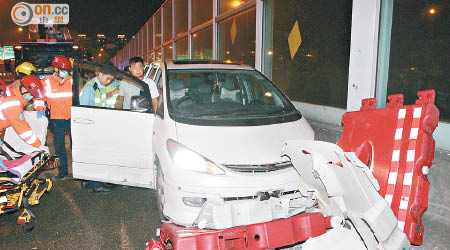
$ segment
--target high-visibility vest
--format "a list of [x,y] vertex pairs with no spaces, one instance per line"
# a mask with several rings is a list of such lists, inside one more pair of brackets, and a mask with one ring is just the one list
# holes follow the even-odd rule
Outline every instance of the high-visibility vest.
[[94,101],[95,105],[95,106],[100,107],[114,108],[118,95],[119,94],[115,94],[108,98],[107,97],[107,93],[108,93],[115,90],[118,86],[118,85],[114,83],[114,82],[109,85],[104,87],[100,90],[97,83],[93,81],[89,81],[84,85],[91,85],[95,91]]
[[46,95],[46,99],[48,106],[50,110],[50,119],[63,119],[67,120],[71,118],[72,95],[72,77],[70,76],[65,77],[62,82],[57,79],[53,74],[41,81],[45,87]]
[[17,134],[23,140],[27,143],[37,148],[41,146],[41,141],[36,137],[28,123],[26,121],[23,112],[21,101],[16,97],[10,96],[12,97],[0,97],[0,132],[11,126]]

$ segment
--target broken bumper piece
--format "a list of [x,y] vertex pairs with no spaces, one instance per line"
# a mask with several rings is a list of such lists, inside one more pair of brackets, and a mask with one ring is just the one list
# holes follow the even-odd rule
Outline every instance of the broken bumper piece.
[[219,202],[209,201],[205,202],[199,215],[193,225],[201,229],[205,228],[212,229],[223,229],[240,226],[272,221],[278,219],[287,218],[306,211],[317,205],[317,201],[311,197],[304,197],[298,192],[277,197],[263,198],[265,195],[260,195],[254,199],[239,200]]
[[[313,192],[313,196],[319,201],[318,209],[329,216],[336,218],[342,218],[342,222],[334,223],[334,228],[325,234],[306,243],[303,249],[357,249],[357,242],[362,240],[365,248],[370,249],[401,250],[410,248],[410,244],[406,236],[398,226],[398,222],[388,203],[378,193],[379,185],[367,166],[358,159],[354,153],[344,153],[340,147],[331,143],[316,141],[299,140],[287,142],[283,153],[289,158],[300,176],[300,193]],[[342,248],[331,242],[335,242],[345,238],[349,244],[354,244],[355,248],[347,245]],[[338,227],[337,224],[349,226]]]

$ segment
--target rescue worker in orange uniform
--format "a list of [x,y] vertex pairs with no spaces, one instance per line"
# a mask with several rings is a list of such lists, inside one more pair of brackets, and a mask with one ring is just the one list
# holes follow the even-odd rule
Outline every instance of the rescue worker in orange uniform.
[[[8,96],[16,96],[21,102],[24,107],[31,100],[27,100],[21,95],[20,90],[22,83],[21,85],[20,79],[25,76],[29,75],[33,75],[37,73],[37,70],[32,63],[28,62],[24,62],[19,65],[15,69],[17,77],[17,78],[18,79],[8,86],[7,85],[6,94]],[[44,116],[45,114],[45,105],[44,101],[34,97],[33,102],[33,108],[37,111],[37,117],[40,118]]]
[[72,69],[69,59],[62,55],[58,55],[53,59],[52,64],[54,71],[53,75],[47,77],[42,80],[46,93],[46,100],[50,113],[50,122],[53,123],[53,135],[56,154],[60,159],[60,165],[58,169],[58,174],[54,179],[63,179],[67,177],[68,173],[68,168],[67,153],[65,147],[65,131],[68,132],[70,140],[70,146],[72,143],[70,118],[71,118],[72,92],[72,77],[69,73]]
[[[36,137],[28,123],[26,121],[23,112],[23,107],[21,102],[17,96],[7,96],[6,94],[7,88],[5,82],[0,77],[0,131],[2,131],[9,127],[12,127],[19,137],[27,143],[37,148],[41,147],[41,141]],[[44,98],[44,89],[39,79],[34,76],[24,76],[21,80],[20,94],[22,98],[28,99],[37,98]],[[3,162],[0,158],[0,167],[7,169],[3,163]],[[0,140],[0,145],[4,143]]]

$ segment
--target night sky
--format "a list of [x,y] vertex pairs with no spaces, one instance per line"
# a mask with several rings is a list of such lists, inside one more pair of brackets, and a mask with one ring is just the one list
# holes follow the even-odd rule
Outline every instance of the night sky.
[[131,36],[137,33],[137,32],[162,4],[165,0],[132,0],[128,1],[120,0],[60,0],[35,1],[13,0],[0,0],[0,43],[6,41],[15,41],[26,38],[26,32],[21,33],[17,31],[18,26],[11,21],[11,10],[14,5],[19,2],[36,3],[69,3],[70,15],[69,28],[72,33],[83,33],[92,36],[98,33],[104,34],[107,36],[114,36],[118,34],[123,34]]

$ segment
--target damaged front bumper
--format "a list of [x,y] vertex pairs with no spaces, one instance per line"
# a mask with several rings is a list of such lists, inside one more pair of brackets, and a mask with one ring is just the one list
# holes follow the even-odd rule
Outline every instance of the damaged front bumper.
[[279,191],[265,192],[251,199],[228,201],[221,200],[217,201],[206,201],[193,225],[199,228],[218,229],[224,229],[239,226],[266,222],[278,219],[287,218],[299,214],[317,206],[317,200],[310,195],[305,197],[299,192],[284,194]]
[[309,239],[302,244],[302,249],[306,250],[313,249],[375,249],[397,250],[410,249],[410,244],[406,236],[397,226],[398,221],[387,202],[378,193],[379,187],[377,182],[366,165],[361,162],[353,153],[345,153],[337,145],[323,142],[301,140],[303,141],[288,141],[283,152],[291,161],[299,176],[300,190],[286,194],[274,192],[264,193],[252,199],[230,201],[220,200],[209,200],[205,202],[193,226],[198,228],[217,229],[223,229],[273,221],[279,219],[288,218],[295,215],[319,212],[325,217],[331,218],[331,229],[319,236]]

